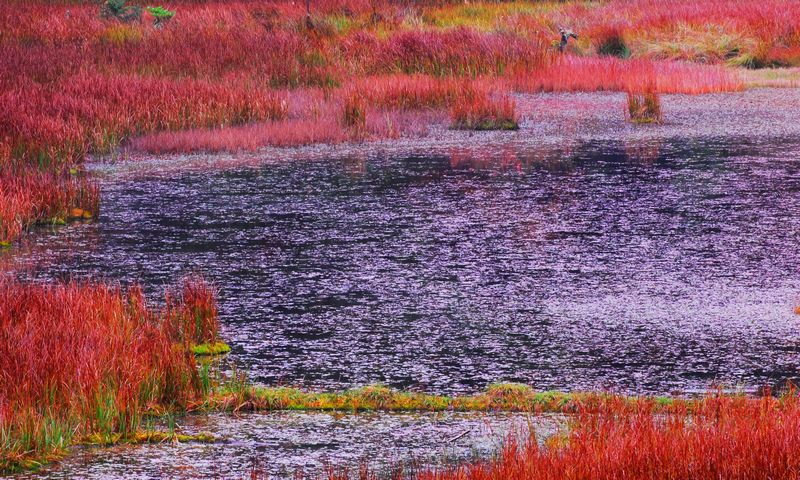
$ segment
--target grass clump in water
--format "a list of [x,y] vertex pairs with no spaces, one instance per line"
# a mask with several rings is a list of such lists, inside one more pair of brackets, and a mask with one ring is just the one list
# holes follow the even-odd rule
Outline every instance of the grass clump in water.
[[85,445],[94,445],[101,446],[106,445],[129,444],[133,445],[140,444],[150,444],[171,442],[174,443],[213,443],[218,440],[214,435],[208,432],[201,432],[194,434],[185,434],[172,431],[148,430],[142,430],[129,434],[125,434],[117,433],[111,436],[105,436],[94,433],[83,438],[77,443]]
[[466,97],[455,104],[451,111],[453,129],[462,130],[519,130],[515,101],[506,96],[496,99],[491,98],[482,92]]
[[370,385],[340,392],[313,392],[291,387],[254,387],[240,380],[221,385],[211,392],[200,409],[215,411],[247,410],[258,411],[293,410],[322,411],[458,411],[493,411],[560,412],[569,410],[574,403],[593,394],[565,393],[552,391],[536,392],[529,386],[518,384],[493,384],[484,392],[476,395],[448,396],[396,390],[381,384]]
[[653,91],[649,91],[644,93],[638,93],[628,92],[628,113],[630,122],[644,124],[651,123],[658,124],[662,123],[662,115],[660,99],[659,95]]

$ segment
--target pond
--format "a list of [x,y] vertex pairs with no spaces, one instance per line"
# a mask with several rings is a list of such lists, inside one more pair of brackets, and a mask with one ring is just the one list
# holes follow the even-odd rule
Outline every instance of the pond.
[[[300,149],[290,154],[267,151],[248,156],[147,159],[138,164],[98,164],[93,167],[102,178],[102,211],[98,222],[36,233],[14,254],[18,275],[35,279],[96,278],[142,283],[153,298],[186,273],[200,272],[219,287],[222,335],[233,347],[232,359],[257,383],[337,390],[370,383],[448,394],[476,393],[493,381],[520,381],[540,390],[606,389],[635,394],[693,394],[718,386],[748,390],[798,378],[800,318],[792,312],[800,297],[800,132],[793,117],[800,94],[755,90],[741,95],[667,98],[664,102],[671,125],[636,128],[619,119],[620,95],[541,96],[529,101],[574,106],[547,124],[528,119],[519,133],[472,135],[442,131],[440,138],[381,146]],[[587,103],[593,105],[579,135],[565,126]],[[346,447],[331,457],[353,463]],[[246,436],[246,421],[232,430]],[[262,416],[256,422],[269,423],[280,417]],[[148,455],[156,447],[143,447],[136,455]],[[301,458],[285,448],[279,454]]]

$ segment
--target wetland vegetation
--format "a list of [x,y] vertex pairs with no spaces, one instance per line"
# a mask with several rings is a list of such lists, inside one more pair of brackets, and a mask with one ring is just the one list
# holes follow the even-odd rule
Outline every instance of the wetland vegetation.
[[[135,1],[10,0],[0,5],[0,351],[0,473],[26,474],[88,445],[192,443],[220,446],[225,439],[204,431],[183,432],[175,419],[252,412],[414,413],[525,413],[529,428],[499,436],[504,444],[488,454],[386,474],[343,454],[344,466],[314,473],[332,479],[386,477],[432,480],[797,478],[800,473],[800,416],[796,380],[797,245],[797,121],[800,51],[800,2],[771,0],[451,1],[360,0],[264,1],[173,0],[157,6]],[[186,169],[187,159],[257,158],[246,167]],[[125,165],[160,163],[166,172],[125,175]],[[538,435],[533,419],[553,414],[558,426]],[[424,443],[428,451],[453,443],[465,434],[447,430],[451,438]],[[276,474],[252,467],[251,479]],[[124,461],[112,475],[125,476]],[[724,391],[719,383],[741,381]]]

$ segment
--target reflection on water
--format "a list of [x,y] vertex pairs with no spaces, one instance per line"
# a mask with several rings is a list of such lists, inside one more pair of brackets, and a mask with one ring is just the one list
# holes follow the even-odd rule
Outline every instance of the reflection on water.
[[109,176],[103,186],[103,210],[99,223],[34,236],[21,263],[39,266],[27,274],[36,278],[101,276],[128,282],[140,280],[154,294],[186,272],[201,271],[220,287],[223,332],[234,348],[234,357],[256,382],[339,388],[374,382],[439,392],[473,392],[496,380],[522,381],[541,389],[613,388],[622,391],[664,393],[707,389],[713,381],[750,388],[796,376],[799,324],[792,311],[800,293],[798,240],[800,227],[800,139],[793,137],[752,141],[738,138],[583,142],[568,148],[460,147],[447,154],[391,156],[369,153],[344,159],[286,162],[267,160],[260,166],[203,172]]
[[213,444],[188,443],[79,449],[61,464],[25,478],[140,479],[173,478],[249,478],[253,468],[272,479],[294,478],[298,471],[312,478],[324,473],[326,467],[348,466],[356,470],[364,463],[379,471],[400,466],[438,465],[487,456],[496,450],[503,438],[514,432],[521,434],[531,425],[541,439],[555,432],[561,423],[556,416],[527,417],[520,415],[501,414],[490,416],[472,413],[381,414],[335,415],[324,413],[286,413],[250,414],[239,417],[220,415],[189,417],[178,422],[184,432],[208,431],[224,440]]

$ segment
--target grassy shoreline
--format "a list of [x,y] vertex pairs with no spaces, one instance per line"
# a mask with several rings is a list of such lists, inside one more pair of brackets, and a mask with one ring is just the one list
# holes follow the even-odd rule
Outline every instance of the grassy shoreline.
[[[188,415],[287,412],[326,412],[342,414],[356,414],[370,412],[398,413],[429,412],[480,412],[489,415],[502,412],[564,415],[564,429],[546,440],[543,448],[519,443],[512,437],[507,438],[497,456],[471,465],[463,465],[434,473],[424,471],[416,472],[412,478],[446,480],[450,478],[471,479],[478,471],[495,470],[505,464],[517,464],[534,461],[541,462],[543,457],[574,448],[572,443],[591,441],[595,434],[585,430],[601,426],[616,434],[639,435],[638,428],[653,429],[652,435],[662,435],[664,441],[676,441],[675,436],[692,442],[696,429],[715,442],[721,441],[725,427],[737,428],[738,435],[760,435],[760,422],[773,422],[772,416],[784,417],[800,408],[796,391],[792,388],[775,398],[769,392],[763,397],[710,391],[699,397],[641,396],[594,392],[537,391],[528,385],[516,383],[497,383],[476,394],[451,396],[399,390],[376,384],[347,390],[323,392],[290,387],[253,386],[240,377],[237,381],[221,381],[196,402],[171,411],[168,415]],[[133,432],[108,434],[92,433],[74,439],[72,445],[108,446],[122,444],[133,445],[149,443],[186,442],[214,443],[219,439],[206,431],[188,435],[176,431],[145,428]],[[34,470],[69,455],[69,447],[43,456],[30,456],[13,463],[0,464],[0,472],[13,473]],[[332,469],[324,478],[331,480],[350,479],[345,470]],[[143,413],[143,417],[164,418],[165,411],[156,410]],[[739,414],[754,418],[761,418],[751,424],[742,423]],[[800,452],[800,443],[784,442],[783,446]],[[537,478],[529,471],[518,478]],[[612,445],[622,439],[608,437]],[[600,469],[606,468],[598,457]]]
[[[14,73],[1,79],[0,114],[0,245],[9,245],[36,222],[68,217],[75,208],[95,217],[98,210],[94,180],[71,178],[67,172],[79,170],[87,155],[112,153],[120,147],[149,152],[252,151],[262,147],[331,144],[418,135],[434,121],[465,129],[515,129],[523,118],[509,98],[512,93],[609,91],[671,93],[737,92],[751,84],[797,85],[795,74],[778,70],[741,79],[745,67],[800,67],[800,32],[796,2],[762,1],[681,0],[673,5],[644,0],[608,2],[439,2],[435,3],[338,0],[316,2],[309,20],[301,2],[238,2],[173,0],[164,5],[178,14],[161,24],[146,10],[141,18],[108,15],[94,2],[16,0],[0,5],[0,70]],[[570,40],[562,53],[556,47],[562,26],[576,30],[579,38]],[[29,195],[33,183],[42,194]]]

